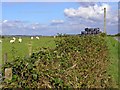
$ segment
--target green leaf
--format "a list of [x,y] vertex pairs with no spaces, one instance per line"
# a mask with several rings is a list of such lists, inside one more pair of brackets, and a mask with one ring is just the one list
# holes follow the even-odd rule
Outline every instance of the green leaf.
[[33,67],[33,65],[32,64],[28,64],[27,68],[30,69],[34,68]]
[[37,78],[37,74],[32,74],[34,80],[38,79]]
[[16,81],[18,77],[16,76],[18,75],[13,75],[12,80],[12,81]]

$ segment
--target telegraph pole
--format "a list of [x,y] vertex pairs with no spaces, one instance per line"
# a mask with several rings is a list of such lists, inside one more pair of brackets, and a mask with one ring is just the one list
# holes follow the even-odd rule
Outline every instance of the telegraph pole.
[[104,33],[106,33],[106,8],[104,8]]

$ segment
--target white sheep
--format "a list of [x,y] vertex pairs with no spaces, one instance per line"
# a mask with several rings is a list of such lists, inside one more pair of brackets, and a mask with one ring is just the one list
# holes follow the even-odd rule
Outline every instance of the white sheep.
[[10,43],[14,43],[16,41],[14,40],[10,40]]
[[0,40],[0,43],[2,43],[2,40]]
[[56,38],[56,36],[53,37]]
[[16,40],[15,36],[14,38],[13,36],[13,40]]
[[38,35],[36,38],[37,39],[39,39]]
[[30,38],[33,39],[33,37]]
[[23,42],[22,41],[22,38],[21,37],[18,39],[19,43]]

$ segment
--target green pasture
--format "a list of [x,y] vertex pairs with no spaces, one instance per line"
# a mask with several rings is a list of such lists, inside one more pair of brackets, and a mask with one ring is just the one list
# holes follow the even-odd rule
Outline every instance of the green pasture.
[[14,57],[19,56],[21,57],[29,55],[29,45],[31,42],[32,48],[32,52],[36,51],[37,50],[41,47],[47,47],[54,48],[55,46],[55,40],[58,38],[48,37],[40,37],[40,38],[38,41],[35,37],[32,41],[30,38],[31,37],[22,37],[22,41],[20,44],[18,41],[18,37],[15,42],[16,43],[10,43],[10,40],[13,38],[11,37],[6,37],[3,39],[2,46],[2,60],[5,53],[7,53],[8,59],[8,61],[11,61]]
[[118,64],[119,60],[118,55],[119,55],[118,51],[120,46],[120,42],[118,42],[118,41],[113,38],[115,37],[107,37],[107,41],[109,52],[109,56],[110,60],[109,58],[111,64],[110,65],[108,68],[108,72],[111,76],[112,75],[113,78],[117,85],[118,85]]

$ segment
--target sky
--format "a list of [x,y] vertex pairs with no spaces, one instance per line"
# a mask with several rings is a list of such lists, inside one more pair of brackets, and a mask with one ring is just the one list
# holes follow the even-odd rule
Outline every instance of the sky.
[[101,29],[101,31],[103,31],[104,11],[103,12],[104,6],[107,10],[107,34],[114,34],[118,33],[118,3],[116,2],[105,2],[107,3],[101,2],[57,2],[2,2],[2,20],[0,20],[0,24],[2,24],[2,34],[5,35],[45,35],[49,36],[52,35],[56,35],[57,33],[70,34],[79,34],[87,27],[93,28],[97,27]]

